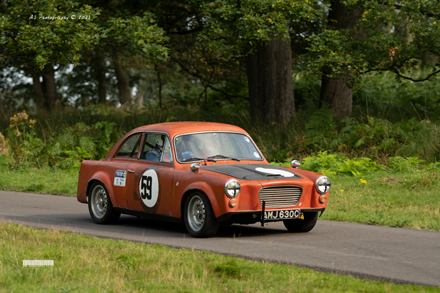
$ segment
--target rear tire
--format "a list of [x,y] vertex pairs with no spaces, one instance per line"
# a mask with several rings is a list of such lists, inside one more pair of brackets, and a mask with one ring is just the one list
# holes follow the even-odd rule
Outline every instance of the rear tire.
[[114,223],[120,218],[120,213],[115,211],[112,204],[106,188],[101,182],[94,182],[91,187],[88,198],[88,202],[89,212],[94,222],[100,224],[107,224]]
[[194,192],[186,199],[184,209],[184,220],[185,226],[190,235],[197,238],[202,238],[211,237],[215,235],[218,229],[219,225],[216,219],[209,200],[203,193],[199,192]]
[[284,220],[283,222],[288,231],[293,232],[308,232],[313,229],[317,222],[318,216],[318,212],[306,212],[302,215],[304,215],[304,220],[298,219],[292,219]]

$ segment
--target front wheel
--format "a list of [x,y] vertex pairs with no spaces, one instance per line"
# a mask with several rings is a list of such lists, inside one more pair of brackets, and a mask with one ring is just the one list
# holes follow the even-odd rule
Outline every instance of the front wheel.
[[117,221],[120,217],[120,213],[115,211],[112,204],[109,196],[107,190],[103,184],[99,182],[96,182],[91,186],[88,201],[88,205],[90,214],[93,221],[99,224],[104,224],[113,223]]
[[286,228],[291,232],[308,232],[313,229],[317,222],[318,216],[318,212],[306,212],[302,215],[304,215],[304,219],[292,219],[284,220],[283,222]]
[[210,203],[208,199],[205,195],[200,192],[195,192],[186,199],[184,210],[184,220],[185,226],[190,235],[197,238],[209,237],[214,236],[218,229],[219,225],[216,219]]

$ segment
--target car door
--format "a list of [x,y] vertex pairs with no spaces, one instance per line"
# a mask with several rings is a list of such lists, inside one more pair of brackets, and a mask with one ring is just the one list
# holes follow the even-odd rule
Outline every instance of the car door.
[[127,198],[128,208],[138,211],[161,214],[168,216],[172,216],[171,210],[173,189],[174,163],[171,153],[169,137],[163,133],[150,132],[145,134],[143,141],[139,159],[136,164],[131,166],[134,176],[128,178],[129,187],[127,190]]
[[108,173],[112,175],[114,195],[116,202],[114,205],[121,208],[127,208],[127,197],[130,187],[127,182],[134,179],[134,175],[131,171],[132,166],[136,166],[141,148],[141,144],[143,136],[143,133],[135,133],[127,138],[121,145],[114,157],[109,160],[111,162],[108,166]]

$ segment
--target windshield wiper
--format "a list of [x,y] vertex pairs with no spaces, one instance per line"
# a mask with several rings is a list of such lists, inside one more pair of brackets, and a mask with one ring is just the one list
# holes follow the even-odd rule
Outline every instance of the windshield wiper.
[[208,159],[227,159],[234,160],[240,162],[240,159],[227,156],[222,155],[218,154],[220,155],[216,155],[208,157]]
[[200,160],[202,161],[206,161],[204,160],[209,161],[215,162],[217,161],[211,158],[207,158],[207,159],[195,157],[192,157],[187,159],[182,160],[182,162],[195,161]]

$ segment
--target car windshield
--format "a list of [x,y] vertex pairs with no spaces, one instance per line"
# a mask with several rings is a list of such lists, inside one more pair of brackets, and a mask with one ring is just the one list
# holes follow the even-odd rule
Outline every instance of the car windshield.
[[206,133],[200,133],[177,136],[174,140],[174,143],[177,160],[180,162],[191,162],[199,160],[215,161],[220,160],[263,160],[261,155],[249,137],[243,134],[238,133],[216,132],[208,132]]

